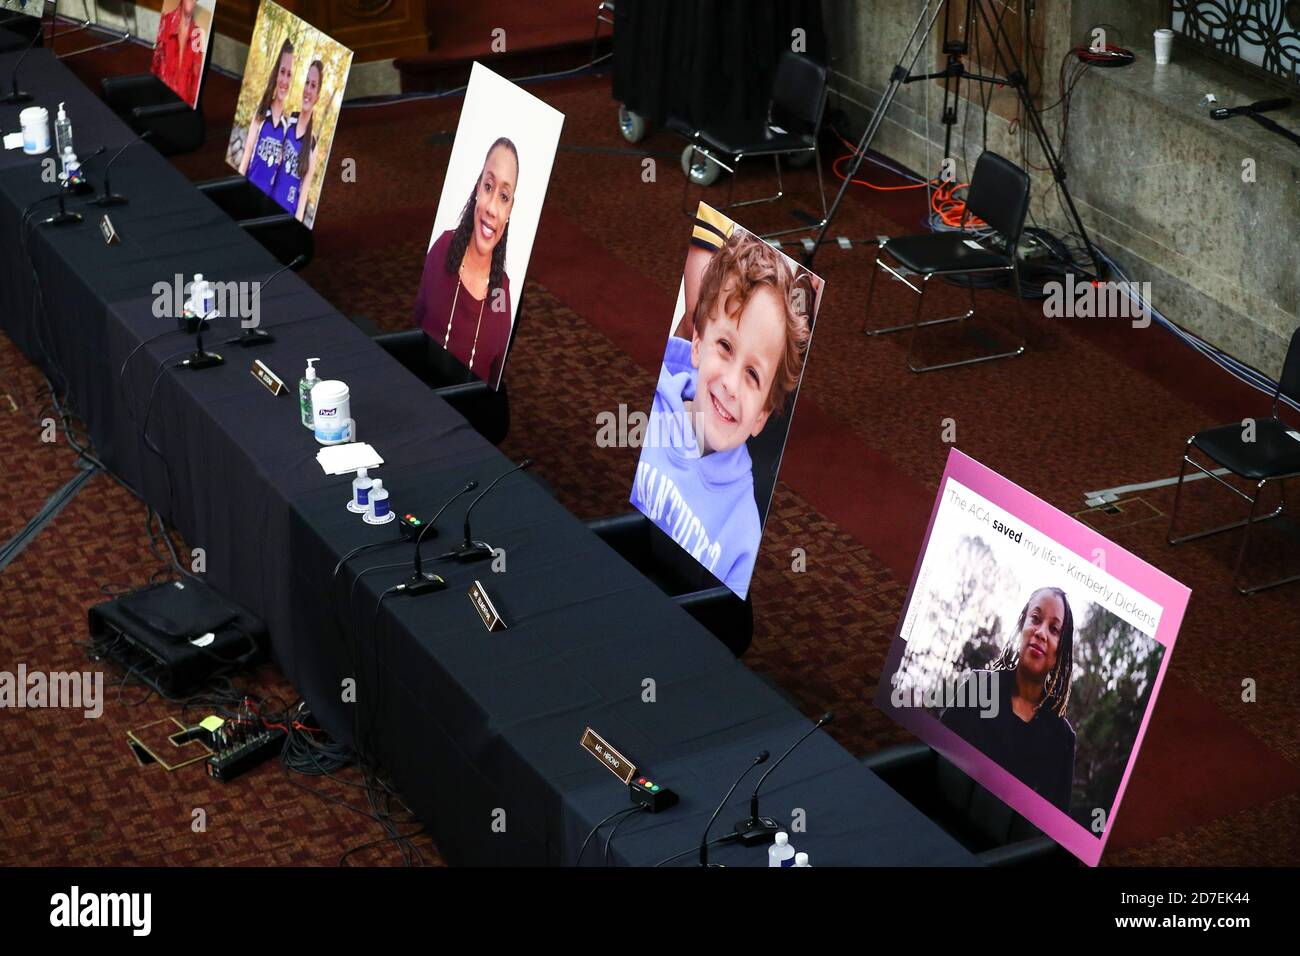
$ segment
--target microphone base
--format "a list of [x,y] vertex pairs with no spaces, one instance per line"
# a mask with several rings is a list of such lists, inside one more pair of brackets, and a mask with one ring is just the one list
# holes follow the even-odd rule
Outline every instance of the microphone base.
[[23,91],[15,90],[3,98],[3,103],[9,105],[31,102],[34,98],[32,94]]
[[128,198],[122,195],[114,193],[107,193],[89,202],[90,204],[100,207],[109,207],[127,204],[129,202]]
[[245,348],[274,343],[274,335],[259,329],[248,329],[240,336],[226,340],[226,344],[236,344]]
[[753,846],[762,843],[771,843],[781,827],[774,819],[760,816],[739,821],[735,824],[735,836],[743,846]]
[[184,363],[186,368],[193,370],[200,370],[219,366],[224,363],[224,359],[220,355],[204,351],[195,351],[188,356]]
[[459,563],[471,563],[489,559],[493,557],[493,549],[489,544],[483,541],[470,541],[450,554]]
[[48,225],[60,225],[78,223],[82,222],[83,218],[80,213],[65,210],[49,217],[43,220],[43,224]]
[[413,576],[405,582],[406,586],[404,593],[411,595],[417,595],[446,589],[447,585],[443,578],[431,572],[422,572]]

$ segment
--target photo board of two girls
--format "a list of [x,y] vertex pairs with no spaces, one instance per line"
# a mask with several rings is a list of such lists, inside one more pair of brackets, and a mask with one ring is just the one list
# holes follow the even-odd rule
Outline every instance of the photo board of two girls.
[[270,0],[263,0],[254,28],[227,151],[227,162],[253,185],[308,228],[313,226],[354,53],[311,25]]

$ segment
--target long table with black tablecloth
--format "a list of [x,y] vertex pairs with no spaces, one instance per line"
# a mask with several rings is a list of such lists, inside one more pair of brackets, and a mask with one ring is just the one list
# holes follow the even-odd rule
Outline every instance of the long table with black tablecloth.
[[[253,351],[219,343],[240,332],[235,321],[217,319],[207,341],[227,362],[200,372],[172,366],[194,346],[169,317],[157,317],[155,284],[201,273],[214,282],[268,278],[278,264],[149,145],[131,146],[113,169],[113,188],[131,200],[109,213],[122,241],[106,245],[97,224],[101,212],[74,198],[87,221],[65,226],[43,225],[53,187],[41,177],[41,158],[0,151],[0,324],[26,355],[49,372],[86,423],[100,458],[205,552],[207,581],[268,623],[274,658],[333,736],[361,744],[380,761],[450,863],[571,864],[592,825],[630,803],[627,789],[578,745],[589,725],[681,796],[677,808],[624,821],[608,854],[614,864],[651,865],[688,850],[672,862],[688,865],[717,801],[760,749],[778,755],[811,724],[523,472],[506,479],[474,512],[473,534],[502,549],[505,567],[436,560],[457,537],[471,494],[451,505],[426,543],[426,567],[446,577],[447,590],[414,597],[382,593],[408,576],[412,550],[393,526],[369,526],[347,510],[349,477],[327,477],[314,459],[320,447],[299,420],[296,393],[276,398],[249,374],[257,357],[293,386],[309,356],[319,356],[322,376],[347,382],[359,434],[385,458],[379,471],[396,510],[427,516],[471,478],[483,486],[511,463],[292,272],[264,289],[260,322],[277,340]],[[807,824],[791,838],[818,865],[969,865],[975,858],[819,731],[773,774],[764,790],[763,814]],[[133,134],[48,51],[35,50],[23,66],[22,83],[50,111],[65,101],[81,155],[130,143]],[[503,632],[486,631],[467,593],[480,580],[510,625]],[[765,847],[715,847],[710,860],[731,865],[765,865]],[[741,787],[710,835],[723,836],[744,813],[749,788]],[[357,556],[335,576],[335,564],[351,549],[374,541],[386,544]],[[19,107],[0,105],[0,129],[17,130]],[[585,855],[582,863],[599,864],[605,833]],[[13,56],[0,56],[0,76],[13,69]],[[101,157],[86,164],[94,182]]]

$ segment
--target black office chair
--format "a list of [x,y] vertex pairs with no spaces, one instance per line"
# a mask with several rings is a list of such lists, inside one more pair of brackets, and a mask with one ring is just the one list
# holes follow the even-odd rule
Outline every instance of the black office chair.
[[20,52],[31,46],[44,47],[44,38],[43,33],[44,21],[42,17],[31,16],[13,11],[0,10],[0,53]]
[[[672,117],[666,124],[691,140],[681,156],[685,178],[683,208],[688,216],[695,216],[695,208],[686,209],[686,197],[692,184],[709,185],[716,179],[718,166],[732,175],[727,203],[722,210],[779,201],[784,194],[780,157],[811,157],[817,173],[822,218],[814,224],[767,233],[764,238],[818,229],[827,221],[827,207],[819,155],[818,138],[826,100],[827,68],[811,59],[786,50],[778,62],[767,115],[763,120],[719,124],[709,129],[698,129]],[[772,156],[776,168],[777,192],[769,197],[733,202],[736,174],[740,161],[747,156]]]
[[150,133],[150,144],[163,155],[178,155],[195,151],[206,142],[206,127],[202,106],[203,90],[206,84],[211,56],[204,59],[196,103],[193,109],[152,73],[107,77],[101,80],[101,96],[105,103],[138,134]]
[[[918,366],[913,362],[918,328],[972,319],[976,313],[975,284],[969,281],[971,308],[963,314],[921,321],[922,310],[929,281],[938,276],[972,275],[1010,273],[1016,298],[1018,316],[1023,308],[1017,251],[1029,205],[1030,181],[1024,170],[998,155],[986,150],[979,158],[968,191],[959,232],[943,232],[893,238],[881,241],[880,252],[889,254],[901,268],[890,267],[878,255],[870,284],[863,333],[874,336],[911,329],[907,362],[910,369],[918,373],[1021,355],[1026,348],[1022,329],[1018,348],[949,362]],[[913,322],[879,329],[867,329],[879,270],[885,270],[919,295]],[[1000,244],[971,235],[965,231],[971,215],[982,220],[997,233]],[[921,277],[920,288],[907,278],[907,274]]]
[[300,256],[306,257],[297,269],[306,268],[314,254],[314,241],[312,231],[243,176],[233,176],[197,183],[197,188],[233,219],[241,228],[273,254],[281,264],[288,265]]
[[710,574],[684,550],[639,511],[588,521],[587,526],[721,641],[739,658],[751,644],[753,631],[753,606],[749,596],[742,600]]
[[[1279,417],[1280,401],[1283,396],[1300,402],[1300,327],[1292,335],[1272,403],[1271,417],[1251,419],[1249,427],[1244,421],[1198,432],[1187,440],[1181,465],[1167,539],[1174,545],[1241,527],[1245,528],[1235,567],[1233,581],[1237,590],[1245,595],[1299,580],[1300,573],[1249,587],[1244,586],[1242,574],[1253,525],[1283,516],[1285,506],[1285,480],[1300,476],[1300,427],[1291,426]],[[1246,519],[1175,539],[1174,529],[1188,463],[1248,502],[1251,508]],[[1190,457],[1194,447],[1238,478],[1255,483],[1254,495],[1245,493]],[[1256,517],[1259,501],[1269,482],[1278,483],[1281,499],[1276,509],[1263,517]]]
[[110,109],[125,121],[137,134],[150,133],[150,142],[162,155],[177,155],[195,151],[204,144],[206,136],[205,120],[200,103],[193,109],[152,73],[104,78],[101,82],[101,96]]
[[[468,420],[472,427],[491,443],[498,445],[508,434],[510,419],[509,397],[504,379],[496,391],[476,376],[450,352],[421,328],[373,335],[372,339]],[[516,328],[524,306],[521,299],[516,317]]]
[[927,745],[918,743],[897,746],[864,756],[860,761],[887,784],[953,836],[988,866],[1063,866],[1078,865],[1075,858],[996,797]]

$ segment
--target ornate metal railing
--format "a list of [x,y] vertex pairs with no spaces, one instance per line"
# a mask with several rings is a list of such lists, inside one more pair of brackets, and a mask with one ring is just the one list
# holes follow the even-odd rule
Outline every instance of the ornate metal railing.
[[1167,0],[1170,24],[1180,42],[1192,44],[1215,58],[1295,92],[1300,83],[1300,0]]

